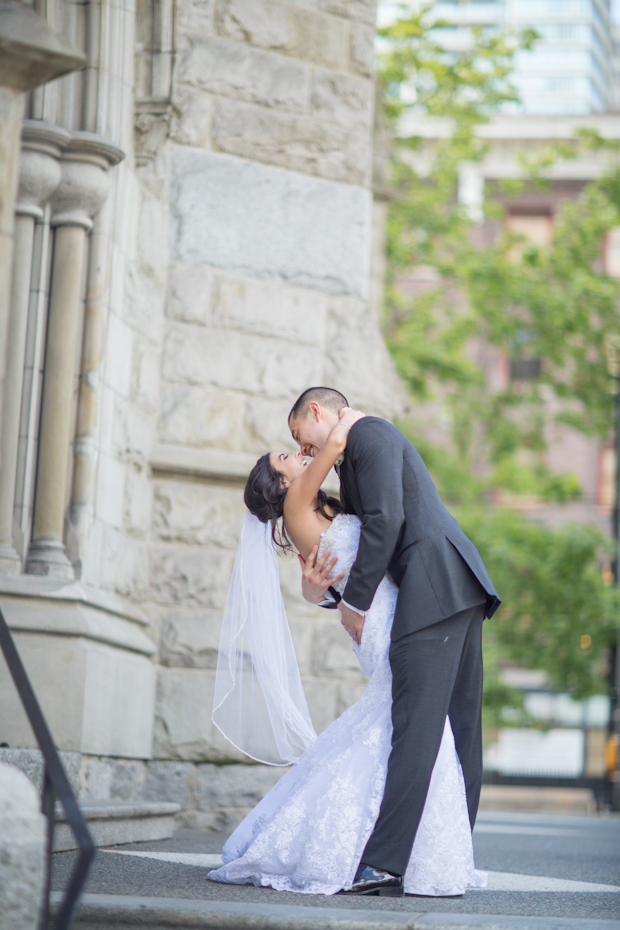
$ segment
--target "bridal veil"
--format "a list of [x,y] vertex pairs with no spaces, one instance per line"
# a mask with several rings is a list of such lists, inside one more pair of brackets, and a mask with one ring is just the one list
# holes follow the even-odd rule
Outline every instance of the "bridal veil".
[[280,588],[277,555],[269,524],[264,524],[248,511],[244,516],[224,613],[220,638],[212,718],[216,726],[235,747],[254,760],[272,765],[288,765],[294,762],[316,738],[309,714]]

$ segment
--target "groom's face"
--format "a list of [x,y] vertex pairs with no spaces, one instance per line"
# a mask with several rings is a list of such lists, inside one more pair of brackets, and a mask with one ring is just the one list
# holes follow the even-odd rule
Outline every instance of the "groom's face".
[[301,452],[304,456],[314,457],[324,446],[331,430],[339,420],[338,413],[322,407],[318,403],[312,402],[309,406],[306,416],[297,418],[289,422],[292,438],[300,446]]

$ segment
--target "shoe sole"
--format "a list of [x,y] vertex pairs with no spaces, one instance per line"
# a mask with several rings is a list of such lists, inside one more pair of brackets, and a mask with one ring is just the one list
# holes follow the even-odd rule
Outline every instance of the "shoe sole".
[[367,890],[353,891],[347,891],[343,893],[347,894],[374,896],[390,896],[395,897],[404,896],[404,890],[401,885],[398,887],[394,887],[376,888]]

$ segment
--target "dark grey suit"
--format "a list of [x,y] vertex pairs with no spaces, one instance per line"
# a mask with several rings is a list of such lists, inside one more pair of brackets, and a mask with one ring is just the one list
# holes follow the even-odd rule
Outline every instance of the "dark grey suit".
[[358,553],[342,598],[362,612],[370,608],[376,589],[387,571],[399,587],[389,656],[393,677],[393,737],[384,797],[379,816],[362,858],[363,863],[401,875],[406,868],[422,813],[447,714],[449,715],[465,779],[471,827],[477,814],[482,770],[481,713],[482,676],[481,631],[484,616],[490,617],[501,603],[478,552],[445,507],[419,454],[402,433],[385,420],[368,416],[352,426],[340,474],[342,503],[347,511],[359,515],[362,525]]

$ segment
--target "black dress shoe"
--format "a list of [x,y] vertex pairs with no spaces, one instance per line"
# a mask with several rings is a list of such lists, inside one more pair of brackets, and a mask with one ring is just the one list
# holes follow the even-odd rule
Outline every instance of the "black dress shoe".
[[404,896],[404,890],[402,877],[393,875],[391,873],[368,866],[363,866],[358,872],[351,888],[340,893],[347,894],[384,896]]

